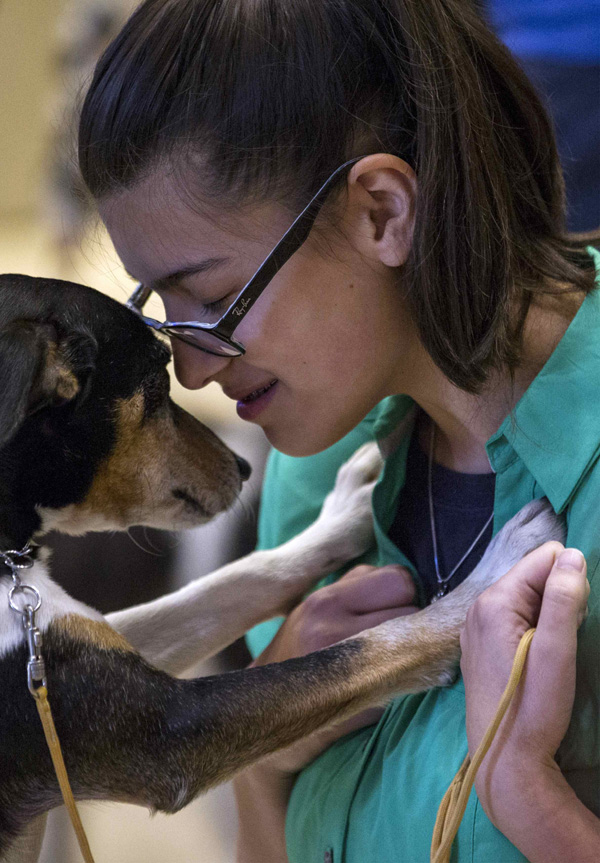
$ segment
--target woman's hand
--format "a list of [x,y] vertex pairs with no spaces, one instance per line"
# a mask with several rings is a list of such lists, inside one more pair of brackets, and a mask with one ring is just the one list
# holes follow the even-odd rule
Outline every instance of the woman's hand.
[[[258,665],[281,661],[323,648],[394,617],[409,614],[419,610],[410,604],[414,599],[415,588],[408,569],[395,565],[378,568],[362,565],[351,570],[335,583],[315,591],[290,613],[271,643],[253,664]],[[280,863],[287,860],[285,845],[285,816],[296,773],[339,738],[353,730],[377,722],[382,710],[368,710],[335,727],[316,733],[265,759],[236,777],[233,784],[238,806],[239,825],[237,863]]]
[[[270,644],[252,665],[262,665],[304,655],[328,646],[392,618],[413,613],[420,609],[410,604],[414,601],[415,587],[407,568],[397,565],[376,568],[365,564],[352,569],[336,582],[312,593],[290,613]],[[364,711],[341,724],[313,734],[268,759],[264,766],[274,771],[296,773],[339,738],[359,728],[372,724],[378,720],[383,711],[378,708]]]
[[577,549],[564,549],[560,543],[549,542],[528,555],[477,600],[469,612],[461,637],[462,658],[461,665],[465,685],[469,750],[472,755],[492,719],[509,677],[518,643],[527,629],[536,626],[521,682],[476,777],[475,787],[484,809],[496,826],[532,861],[588,860],[587,851],[600,848],[600,821],[578,801],[556,764],[555,755],[568,727],[574,701],[577,630],[584,617],[589,590],[584,557]]

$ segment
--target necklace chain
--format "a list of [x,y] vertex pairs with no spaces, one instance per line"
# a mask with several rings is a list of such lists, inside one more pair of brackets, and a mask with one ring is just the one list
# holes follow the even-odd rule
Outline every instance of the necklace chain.
[[464,562],[469,556],[491,523],[494,515],[493,511],[467,550],[452,569],[449,574],[443,577],[440,572],[437,537],[434,509],[432,486],[432,478],[435,437],[435,424],[432,419],[428,461],[428,499],[435,571],[438,587],[432,602],[442,597],[447,593],[449,582]]

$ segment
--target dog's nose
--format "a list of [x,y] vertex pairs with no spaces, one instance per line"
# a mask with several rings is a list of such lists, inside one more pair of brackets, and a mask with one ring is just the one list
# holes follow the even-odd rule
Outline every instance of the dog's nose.
[[243,458],[235,454],[235,457],[238,467],[242,481],[249,479],[252,471],[250,464]]

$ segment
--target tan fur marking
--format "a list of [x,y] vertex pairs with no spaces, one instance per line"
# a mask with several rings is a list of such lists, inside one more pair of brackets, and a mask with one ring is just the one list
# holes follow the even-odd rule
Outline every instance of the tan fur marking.
[[[115,448],[109,457],[100,467],[85,501],[86,508],[109,515],[114,515],[125,522],[129,511],[138,507],[143,503],[143,488],[139,478],[150,465],[160,463],[160,456],[153,437],[148,428],[143,428],[141,424],[144,408],[144,396],[139,392],[128,400],[121,400],[118,407],[118,417],[116,422],[117,440]],[[160,489],[161,484],[156,487],[154,481],[150,481],[147,487]]]
[[[68,524],[60,523],[59,529],[73,533],[79,533],[89,529],[126,528],[134,523],[169,529],[195,526],[227,508],[234,500],[240,485],[239,473],[232,454],[207,428],[180,409],[164,410],[151,417],[144,417],[144,394],[136,393],[132,398],[117,402],[115,421],[116,441],[113,451],[100,466],[84,502],[68,508]],[[204,506],[204,515],[194,510],[189,511],[172,494],[173,488],[181,488]],[[174,420],[172,411],[177,411],[177,424]],[[102,524],[96,524],[98,515],[102,517]]]
[[125,638],[108,624],[102,621],[93,620],[78,614],[69,614],[55,619],[52,624],[62,631],[70,638],[76,641],[88,643],[105,650],[116,649],[129,652],[136,652]]
[[75,375],[69,367],[61,353],[59,347],[53,342],[49,342],[46,357],[46,363],[41,384],[43,391],[47,393],[54,393],[61,399],[70,400],[76,396],[79,390],[79,384]]

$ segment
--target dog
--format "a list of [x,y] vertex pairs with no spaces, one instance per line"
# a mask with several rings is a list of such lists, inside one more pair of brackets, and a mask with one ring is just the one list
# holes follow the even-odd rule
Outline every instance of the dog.
[[[131,802],[174,813],[208,787],[230,778],[236,771],[318,729],[402,693],[448,684],[454,678],[459,658],[459,634],[469,606],[478,594],[531,550],[550,538],[562,539],[562,526],[544,501],[526,506],[494,539],[473,574],[447,597],[414,615],[393,620],[329,648],[285,662],[189,681],[174,676],[229,644],[258,622],[289,611],[320,577],[359,557],[372,543],[371,492],[382,465],[377,445],[368,443],[342,468],[315,524],[278,549],[256,552],[153,602],[104,616],[70,597],[50,579],[48,553],[39,547],[32,567],[20,575],[42,598],[36,621],[42,636],[49,695],[75,798]],[[56,280],[0,275],[0,552],[20,551],[52,529],[72,534],[144,525],[173,530],[202,524],[233,504],[250,467],[206,428],[170,400],[167,366],[170,356],[167,346],[124,306],[87,287]],[[0,565],[0,778],[0,862],[37,860],[47,811],[62,801],[25,673],[29,653],[21,616],[9,607],[10,567]]]

